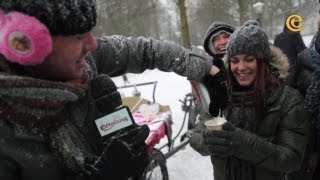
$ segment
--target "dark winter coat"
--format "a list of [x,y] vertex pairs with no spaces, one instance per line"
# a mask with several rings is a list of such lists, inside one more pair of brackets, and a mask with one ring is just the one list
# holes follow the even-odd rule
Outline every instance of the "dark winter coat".
[[296,88],[300,91],[302,95],[305,95],[308,88],[311,82],[315,68],[313,64],[314,64],[312,59],[316,59],[320,58],[320,54],[315,51],[314,46],[302,51],[298,56],[297,63],[298,66],[295,69],[297,75]]
[[[88,168],[86,162],[92,161],[101,151],[102,146],[93,121],[97,116],[98,112],[94,103],[90,85],[85,93],[74,87],[62,82],[56,82],[29,77],[21,74],[15,65],[9,64],[0,54],[0,173],[0,179],[11,180],[31,180],[35,179],[44,180],[74,180],[79,179],[83,180],[96,179],[108,179],[108,171],[101,170],[102,177],[89,176],[86,172]],[[180,47],[167,43],[162,43],[150,38],[130,38],[119,36],[98,38],[98,49],[87,56],[87,62],[86,71],[91,79],[102,73],[112,76],[120,75],[127,72],[140,73],[147,69],[157,68],[163,71],[173,71],[190,79],[200,80],[212,68],[210,63],[206,61],[194,61],[195,55]]]
[[292,174],[293,179],[301,179],[302,176],[305,179],[312,179],[312,175],[315,176],[313,179],[319,179],[319,174],[315,167],[320,168],[320,161],[319,157],[320,147],[320,112],[319,100],[320,98],[319,94],[320,88],[320,80],[319,76],[320,68],[320,54],[316,51],[317,44],[320,44],[319,40],[317,37],[320,32],[319,30],[315,35],[311,43],[309,48],[304,50],[298,55],[297,64],[295,71],[297,75],[296,86],[299,91],[305,98],[305,103],[304,107],[308,112],[310,117],[309,121],[311,125],[310,136],[309,142],[306,151],[303,166],[299,171]]
[[306,47],[300,34],[300,32],[290,32],[285,25],[283,32],[282,32],[278,35],[276,37],[274,41],[274,46],[279,47],[286,56],[288,57],[290,65],[289,72],[289,76],[286,80],[286,84],[295,87],[297,86],[295,84],[297,76],[294,72],[294,70],[297,65],[297,58],[299,53],[303,51]]
[[[214,168],[214,180],[227,180],[227,174],[231,173],[227,164],[233,157],[252,166],[253,175],[252,179],[259,180],[280,180],[284,179],[286,173],[289,173],[299,169],[302,161],[307,141],[308,124],[306,112],[303,107],[303,99],[299,92],[288,86],[280,86],[272,90],[267,100],[267,113],[262,121],[258,124],[254,134],[247,125],[247,122],[254,121],[255,115],[255,108],[253,105],[253,100],[251,96],[244,100],[241,98],[244,106],[235,99],[233,106],[226,110],[225,117],[236,126],[247,130],[242,130],[242,142],[233,155],[229,157],[211,156],[211,160]],[[204,122],[200,122],[191,137],[190,144],[194,149],[203,155],[210,155],[210,153],[204,145],[202,134],[197,132],[205,129]],[[285,56],[278,50],[272,49],[273,63],[270,63],[279,70],[280,77],[284,78],[288,64]],[[232,96],[237,97],[237,91]],[[240,110],[244,108],[244,111]]]

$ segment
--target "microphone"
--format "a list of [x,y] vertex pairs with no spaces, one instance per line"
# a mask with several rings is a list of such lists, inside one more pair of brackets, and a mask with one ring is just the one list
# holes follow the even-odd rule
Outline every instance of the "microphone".
[[[91,80],[91,87],[92,97],[94,98],[96,107],[101,113],[95,121],[96,128],[95,129],[102,139],[104,145],[101,149],[101,154],[99,159],[95,163],[96,165],[103,164],[104,166],[107,160],[111,168],[110,170],[106,171],[102,170],[103,174],[107,173],[109,177],[114,177],[110,179],[125,179],[142,173],[149,162],[149,158],[147,148],[144,142],[149,133],[149,129],[147,125],[141,127],[135,124],[134,120],[128,107],[126,106],[122,106],[122,100],[116,86],[109,76],[102,74]],[[123,169],[127,170],[124,173]]]
[[92,96],[94,98],[96,106],[98,109],[103,115],[111,113],[112,111],[121,105],[122,105],[122,101],[120,93],[117,91],[117,87],[116,86],[109,76],[105,75],[106,74],[102,74],[91,80],[91,84]]

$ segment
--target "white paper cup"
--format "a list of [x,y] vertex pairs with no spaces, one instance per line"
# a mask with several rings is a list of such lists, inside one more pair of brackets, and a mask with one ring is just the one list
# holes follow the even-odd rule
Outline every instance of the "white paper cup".
[[209,130],[222,130],[222,126],[226,121],[227,120],[223,117],[216,117],[212,119],[205,122],[206,128]]

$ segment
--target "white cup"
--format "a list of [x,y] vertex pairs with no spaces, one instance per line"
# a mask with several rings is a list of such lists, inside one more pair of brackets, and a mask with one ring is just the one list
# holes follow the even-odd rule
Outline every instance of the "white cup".
[[226,121],[227,120],[223,117],[217,116],[219,117],[216,117],[212,119],[205,122],[206,128],[209,130],[222,130],[222,126]]

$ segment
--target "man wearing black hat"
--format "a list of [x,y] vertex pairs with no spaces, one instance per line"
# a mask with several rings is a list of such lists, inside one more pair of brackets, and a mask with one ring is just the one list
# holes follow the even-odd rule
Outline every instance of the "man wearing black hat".
[[300,68],[298,63],[297,65],[297,62],[298,54],[303,51],[306,47],[301,36],[300,32],[293,32],[288,29],[286,25],[286,23],[284,23],[284,27],[282,32],[281,33],[277,35],[274,41],[274,46],[279,47],[282,51],[288,58],[290,63],[290,74],[286,80],[286,84],[292,86],[296,88],[298,86],[295,84],[297,80],[297,75],[295,71],[295,68]]
[[193,54],[188,50],[176,45],[157,41],[151,38],[135,38],[119,36],[104,37],[96,39],[90,31],[96,25],[96,9],[95,0],[10,0],[0,2],[0,179],[17,180],[37,179],[42,180],[65,180],[114,179],[121,180],[141,173],[148,162],[148,158],[144,141],[148,135],[149,129],[145,126],[135,126],[129,131],[124,134],[120,134],[118,138],[102,139],[101,135],[95,120],[115,110],[122,103],[116,87],[109,76],[117,76],[127,72],[140,73],[147,69],[158,68],[165,71],[173,71],[194,80],[199,80],[210,73],[215,74],[212,62],[204,61],[202,56]]

